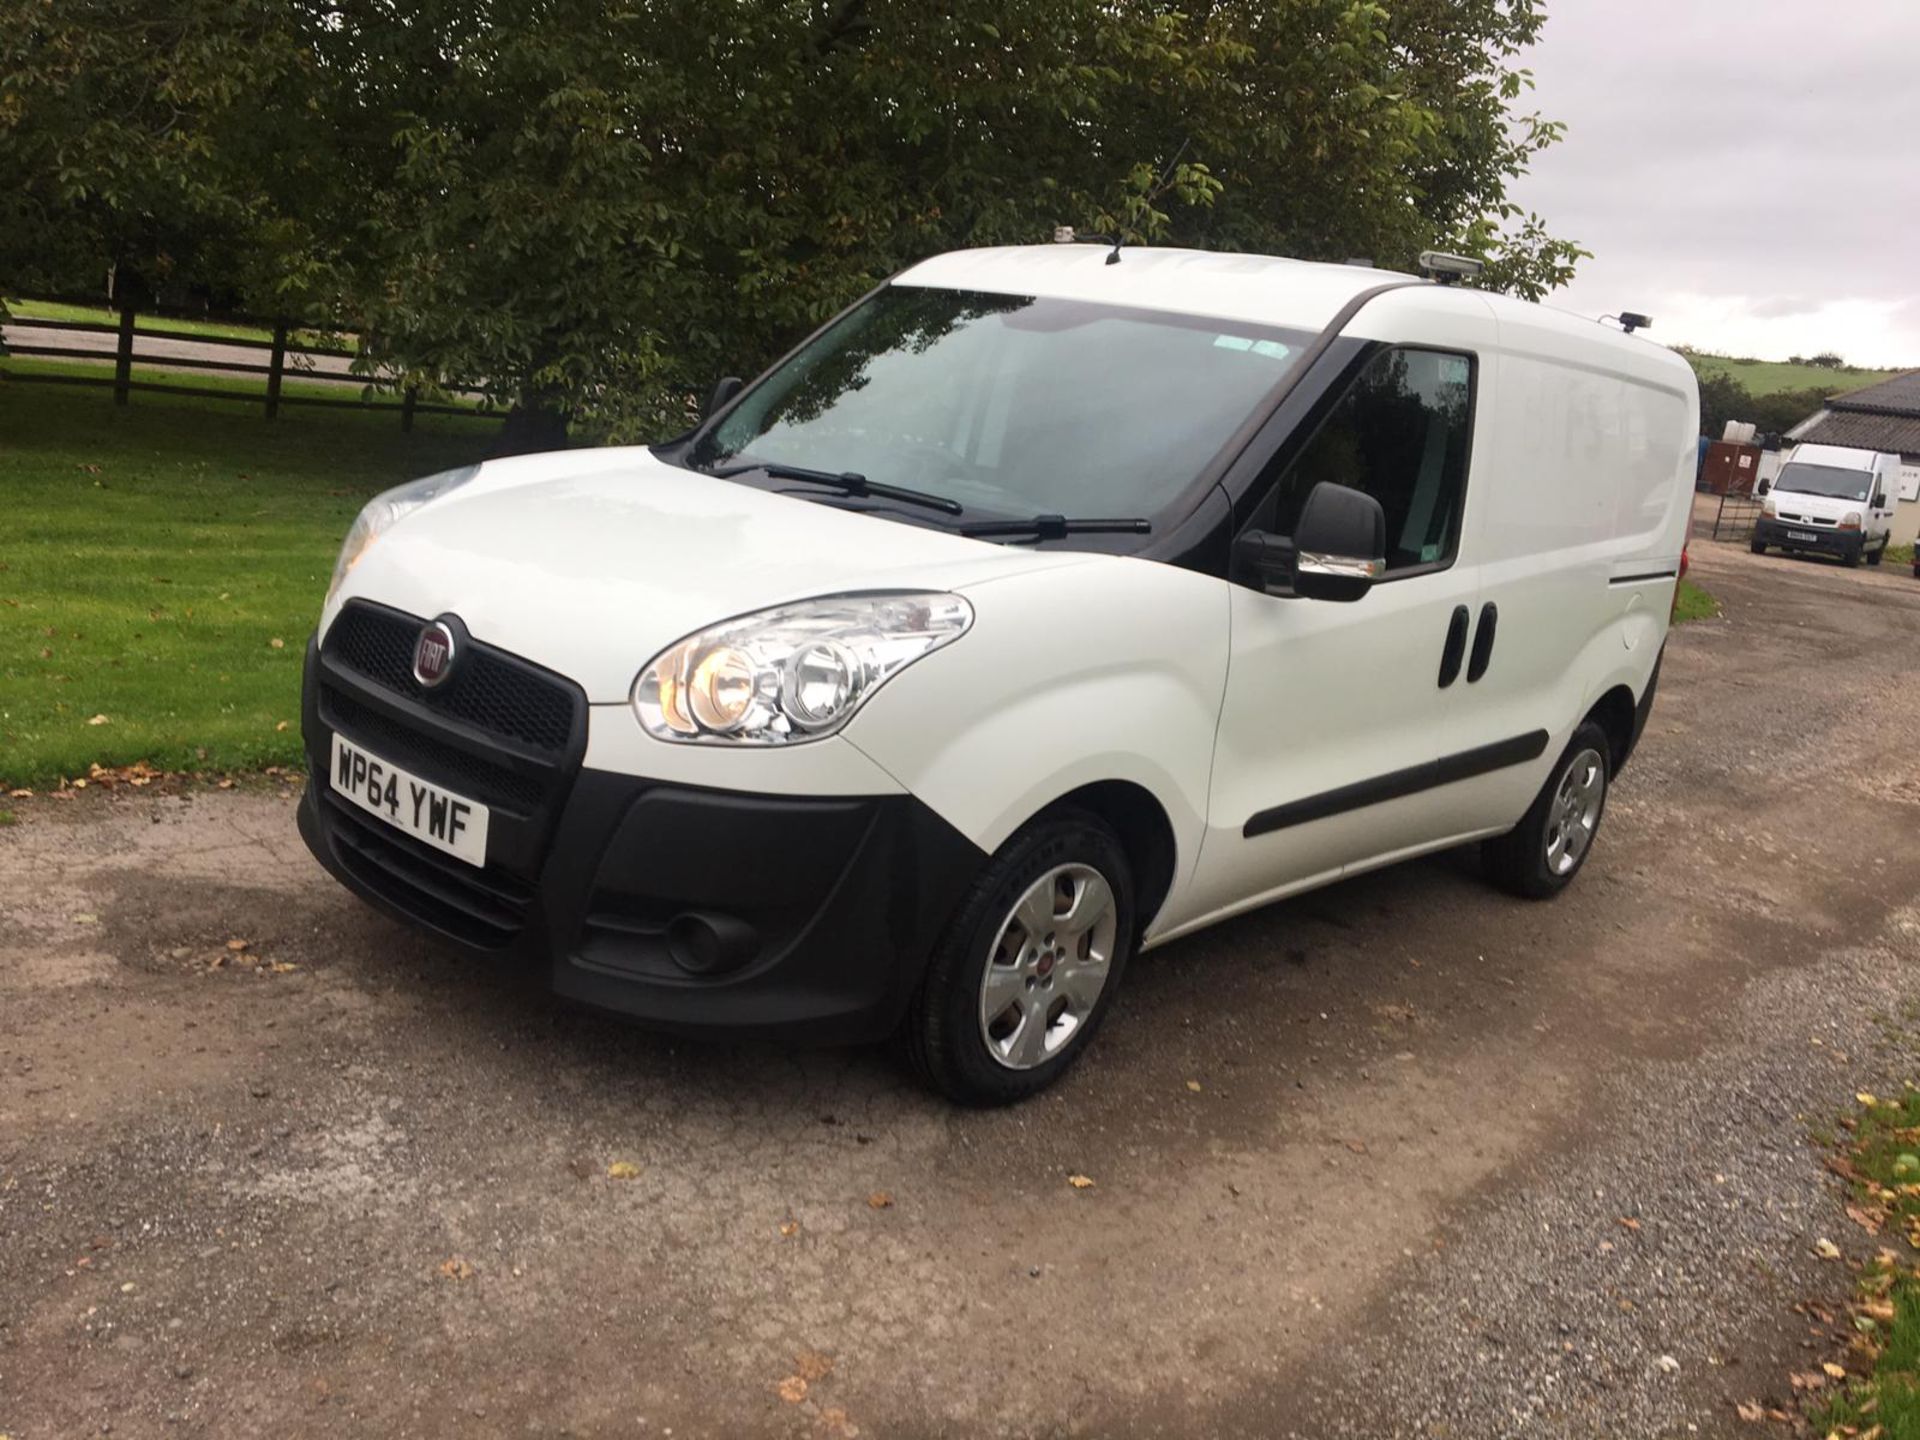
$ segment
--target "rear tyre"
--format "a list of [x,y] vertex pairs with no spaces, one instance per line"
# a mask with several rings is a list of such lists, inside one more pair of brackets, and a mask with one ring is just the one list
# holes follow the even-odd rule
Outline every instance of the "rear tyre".
[[1888,544],[1884,543],[1867,557],[1867,563],[1871,566],[1879,566],[1884,558]]
[[1588,720],[1579,726],[1527,814],[1511,832],[1482,843],[1483,868],[1489,880],[1511,893],[1529,899],[1549,899],[1565,888],[1584,865],[1603,817],[1611,770],[1609,740],[1602,727]]
[[1036,820],[1012,837],[987,863],[936,950],[901,1027],[900,1048],[919,1080],[953,1101],[976,1106],[1007,1105],[1045,1089],[1071,1067],[1091,1042],[1112,1003],[1135,943],[1133,881],[1124,850],[1114,832],[1098,818],[1075,810]]

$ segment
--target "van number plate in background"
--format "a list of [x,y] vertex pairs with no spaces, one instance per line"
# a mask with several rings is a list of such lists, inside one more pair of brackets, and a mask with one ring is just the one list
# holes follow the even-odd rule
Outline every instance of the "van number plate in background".
[[485,805],[458,796],[374,756],[335,733],[331,737],[330,787],[363,809],[413,837],[479,868],[486,864],[489,811]]
[[1790,530],[1787,532],[1789,538],[1794,540],[1809,541],[1814,541],[1819,538],[1816,534],[1804,531]]

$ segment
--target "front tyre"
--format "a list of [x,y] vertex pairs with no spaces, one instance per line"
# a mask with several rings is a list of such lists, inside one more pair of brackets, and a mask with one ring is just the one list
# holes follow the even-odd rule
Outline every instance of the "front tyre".
[[1535,899],[1551,898],[1567,886],[1585,863],[1601,823],[1610,779],[1610,747],[1607,734],[1590,720],[1579,726],[1526,816],[1510,833],[1482,843],[1483,864],[1489,879],[1515,895]]
[[1112,1002],[1134,944],[1134,891],[1125,852],[1111,829],[1090,814],[1068,812],[1036,820],[1007,841],[986,865],[936,950],[902,1025],[901,1045],[920,1080],[955,1102],[985,1106],[1011,1103],[1043,1090],[1069,1068],[1090,1043]]

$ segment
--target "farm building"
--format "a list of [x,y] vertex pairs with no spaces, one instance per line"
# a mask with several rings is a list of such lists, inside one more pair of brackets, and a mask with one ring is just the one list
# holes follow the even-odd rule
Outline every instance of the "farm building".
[[1901,454],[1902,464],[1898,503],[1893,521],[1892,540],[1895,544],[1912,543],[1920,532],[1920,371],[1913,371],[1826,401],[1824,408],[1786,433],[1789,441],[1842,446]]

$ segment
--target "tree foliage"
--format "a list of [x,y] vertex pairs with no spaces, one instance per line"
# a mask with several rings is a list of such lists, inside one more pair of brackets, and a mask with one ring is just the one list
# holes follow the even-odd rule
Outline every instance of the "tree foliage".
[[111,269],[154,285],[195,286],[254,308],[338,314],[363,332],[367,365],[422,383],[460,382],[549,414],[589,413],[630,432],[656,431],[721,371],[752,372],[833,311],[911,260],[951,247],[1042,240],[1061,222],[1142,241],[1404,265],[1434,245],[1484,256],[1490,283],[1533,296],[1567,279],[1581,252],[1508,202],[1505,186],[1560,130],[1521,108],[1529,81],[1516,62],[1543,22],[1539,0],[1193,0],[1184,8],[1146,0],[278,0],[0,0],[0,283],[67,287]]

